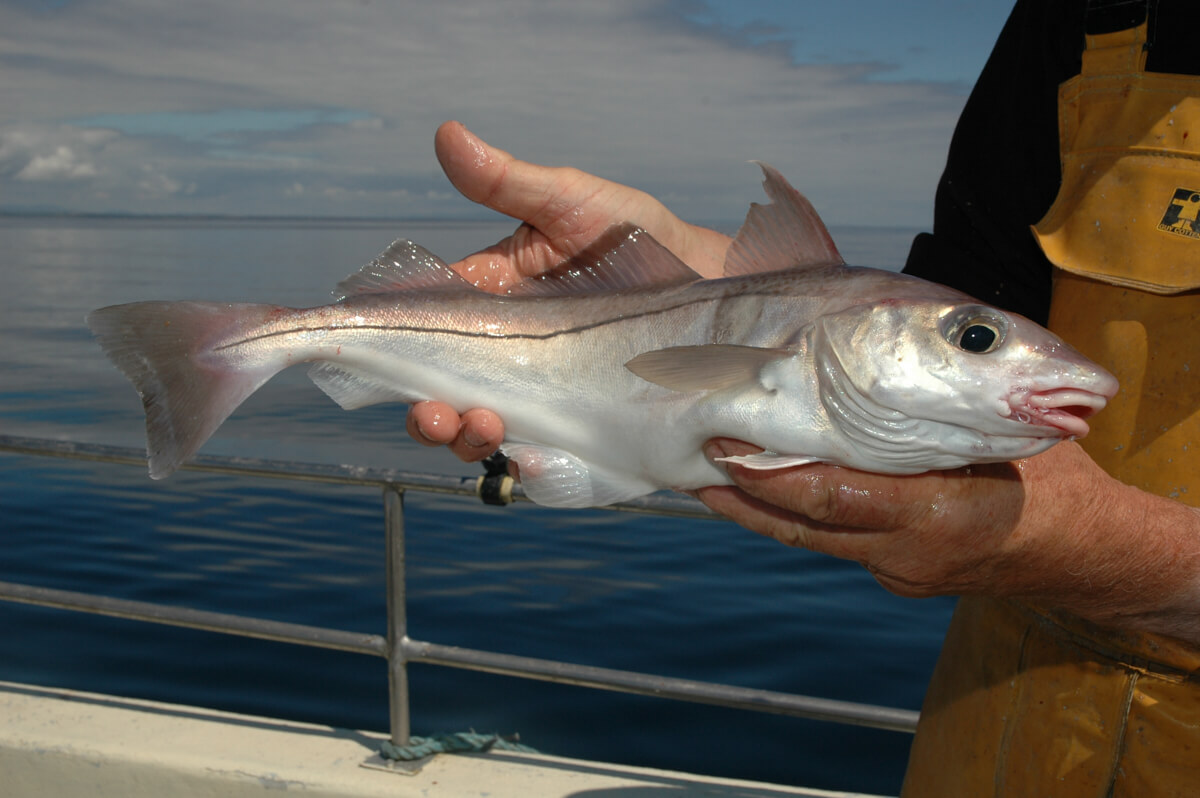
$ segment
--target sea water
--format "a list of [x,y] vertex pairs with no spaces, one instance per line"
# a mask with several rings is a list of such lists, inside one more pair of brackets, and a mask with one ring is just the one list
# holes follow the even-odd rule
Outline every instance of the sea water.
[[[409,634],[420,640],[648,673],[918,709],[952,606],[948,600],[908,600],[889,595],[860,566],[784,546],[728,523],[515,505],[498,509],[463,499],[410,493],[406,499]],[[383,633],[385,584],[381,501],[378,491],[182,472],[163,482],[150,481],[143,469],[0,454],[0,579],[360,632]],[[143,447],[143,414],[135,392],[93,344],[82,318],[93,307],[142,299],[202,299],[306,305],[326,303],[332,286],[399,236],[412,239],[452,261],[511,232],[510,222],[172,219],[0,217],[0,433]],[[911,738],[902,734],[416,665],[410,667],[414,734],[472,730],[510,734],[547,753],[834,789],[897,792]],[[387,730],[386,674],[380,659],[11,604],[0,602],[0,678],[373,730]],[[206,453],[384,467],[462,475],[479,472],[445,453],[416,446],[404,435],[404,407],[393,405],[341,412],[296,369],[279,376],[241,407],[204,448]],[[833,232],[849,263],[893,268],[903,261],[913,231],[858,228]]]

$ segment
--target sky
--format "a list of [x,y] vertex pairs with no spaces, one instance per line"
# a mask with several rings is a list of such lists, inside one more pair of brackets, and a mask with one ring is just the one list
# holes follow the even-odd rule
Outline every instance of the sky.
[[926,227],[954,123],[1011,7],[1011,0],[840,0],[836,3],[804,0],[441,0],[437,3],[366,0],[207,0],[187,3],[145,0],[0,0],[0,210],[49,210],[59,212],[418,218],[487,218],[487,214],[458,195],[441,173],[431,143],[439,122],[457,118],[486,140],[528,161],[573,166],[649,191],[690,221],[739,220],[749,202],[761,200],[760,176],[750,160],[770,162],[811,199],[828,224]]

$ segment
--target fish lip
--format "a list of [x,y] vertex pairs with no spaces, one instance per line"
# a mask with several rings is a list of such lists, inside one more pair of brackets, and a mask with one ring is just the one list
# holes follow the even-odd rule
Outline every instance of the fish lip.
[[1055,429],[1072,438],[1082,438],[1088,434],[1089,426],[1085,420],[1104,408],[1108,400],[1105,395],[1078,388],[1060,388],[1034,392],[1016,392],[1008,398],[1010,418],[1031,425]]

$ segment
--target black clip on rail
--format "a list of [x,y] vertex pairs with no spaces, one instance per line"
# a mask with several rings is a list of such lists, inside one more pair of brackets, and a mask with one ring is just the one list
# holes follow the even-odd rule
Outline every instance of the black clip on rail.
[[508,473],[509,458],[498,450],[481,462],[485,470],[485,474],[478,478],[476,485],[476,493],[485,504],[500,506],[510,504],[513,500],[513,490],[514,480]]

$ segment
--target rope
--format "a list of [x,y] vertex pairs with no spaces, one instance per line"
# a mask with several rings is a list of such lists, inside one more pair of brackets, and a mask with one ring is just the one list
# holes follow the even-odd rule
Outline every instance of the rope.
[[380,749],[381,756],[386,759],[409,761],[420,759],[440,753],[480,753],[494,750],[514,751],[528,753],[538,753],[534,748],[520,744],[516,735],[507,738],[494,734],[480,734],[473,731],[438,735],[431,737],[411,737],[408,746],[398,746],[389,741],[382,741]]

